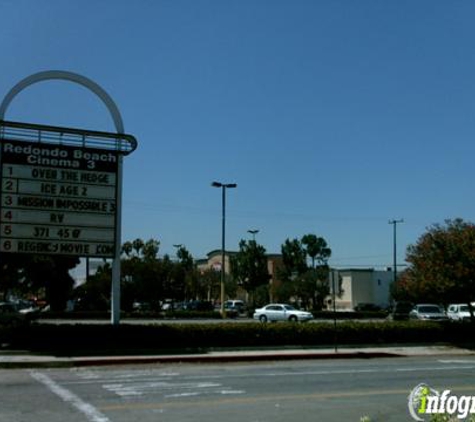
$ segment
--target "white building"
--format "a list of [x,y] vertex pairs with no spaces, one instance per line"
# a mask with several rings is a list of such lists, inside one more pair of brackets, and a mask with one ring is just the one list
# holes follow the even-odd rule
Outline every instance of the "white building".
[[[343,269],[337,270],[341,279],[341,288],[343,292],[341,297],[337,296],[335,301],[337,310],[352,310],[357,305],[361,303],[369,303],[384,307],[389,306],[390,286],[393,280],[393,272],[389,270],[385,271],[376,270],[370,268],[366,269]],[[338,286],[336,288],[338,293]]]

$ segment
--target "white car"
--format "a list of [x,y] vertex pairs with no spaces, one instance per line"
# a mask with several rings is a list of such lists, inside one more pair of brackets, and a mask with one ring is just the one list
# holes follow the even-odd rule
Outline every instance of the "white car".
[[444,310],[436,304],[416,304],[409,314],[409,318],[412,319],[431,321],[447,321],[448,318]]
[[313,319],[313,315],[309,312],[301,311],[296,309],[290,305],[286,304],[269,304],[261,308],[255,310],[253,317],[254,319],[264,323],[268,321],[289,321],[293,322],[302,321],[307,321]]
[[450,304],[447,309],[447,315],[451,320],[458,321],[469,321],[470,319],[470,313],[469,308],[467,304]]

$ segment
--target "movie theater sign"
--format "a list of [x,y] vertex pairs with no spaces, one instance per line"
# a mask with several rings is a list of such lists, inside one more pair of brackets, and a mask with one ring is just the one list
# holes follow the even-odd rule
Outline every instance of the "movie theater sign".
[[0,216],[0,252],[72,255],[87,257],[114,258],[117,208],[117,176],[119,157],[117,151],[53,144],[8,140],[4,140],[1,145],[0,165],[1,171]]

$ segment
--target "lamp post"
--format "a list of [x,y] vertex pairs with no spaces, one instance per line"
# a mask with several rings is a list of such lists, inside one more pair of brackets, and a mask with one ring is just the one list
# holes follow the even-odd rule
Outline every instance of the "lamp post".
[[225,296],[225,224],[226,192],[226,188],[236,188],[238,184],[232,183],[227,183],[227,184],[214,181],[211,185],[212,187],[221,188],[222,192],[222,235],[221,258],[221,286],[220,299],[221,303],[220,307],[221,315],[225,316],[224,302]]
[[396,228],[398,223],[402,223],[404,222],[403,218],[398,220],[394,219],[389,221],[390,222],[388,223],[393,225],[393,280],[394,284],[396,283],[397,279],[397,254],[396,235]]
[[260,231],[257,229],[253,229],[251,230],[247,230],[248,233],[252,234],[253,238],[253,241],[255,241],[255,235]]

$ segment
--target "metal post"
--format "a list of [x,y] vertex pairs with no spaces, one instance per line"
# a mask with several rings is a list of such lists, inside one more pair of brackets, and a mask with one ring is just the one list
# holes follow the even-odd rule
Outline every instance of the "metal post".
[[225,317],[224,301],[225,297],[225,219],[226,197],[226,188],[236,188],[238,184],[230,183],[226,184],[218,182],[213,182],[211,186],[223,189],[222,190],[222,234],[221,257],[221,287],[220,298],[221,304],[220,309],[222,317]]
[[329,270],[332,272],[330,272],[332,280],[332,301],[333,307],[334,327],[334,350],[336,354],[338,351],[338,347],[337,328],[336,307],[336,297],[335,276],[335,270]]
[[120,260],[121,250],[121,231],[122,209],[122,180],[123,158],[120,153],[118,156],[117,184],[116,205],[116,227],[115,238],[116,242],[115,249],[115,255],[112,266],[111,306],[111,325],[119,325],[120,321],[120,295],[121,291],[120,287],[121,275],[121,264]]
[[257,229],[254,229],[246,231],[252,235],[253,241],[255,241],[256,234],[260,231]]
[[402,223],[404,222],[403,218],[398,220],[394,219],[395,220],[390,220],[389,223],[393,225],[393,283],[396,283],[397,279],[397,250],[396,231],[396,227],[398,223]]
[[224,305],[225,295],[225,214],[226,198],[225,189],[226,189],[225,185],[222,185],[222,239],[221,256],[222,254],[221,261],[221,272],[220,295],[220,303],[221,301],[220,307],[221,315],[225,318],[225,309]]

